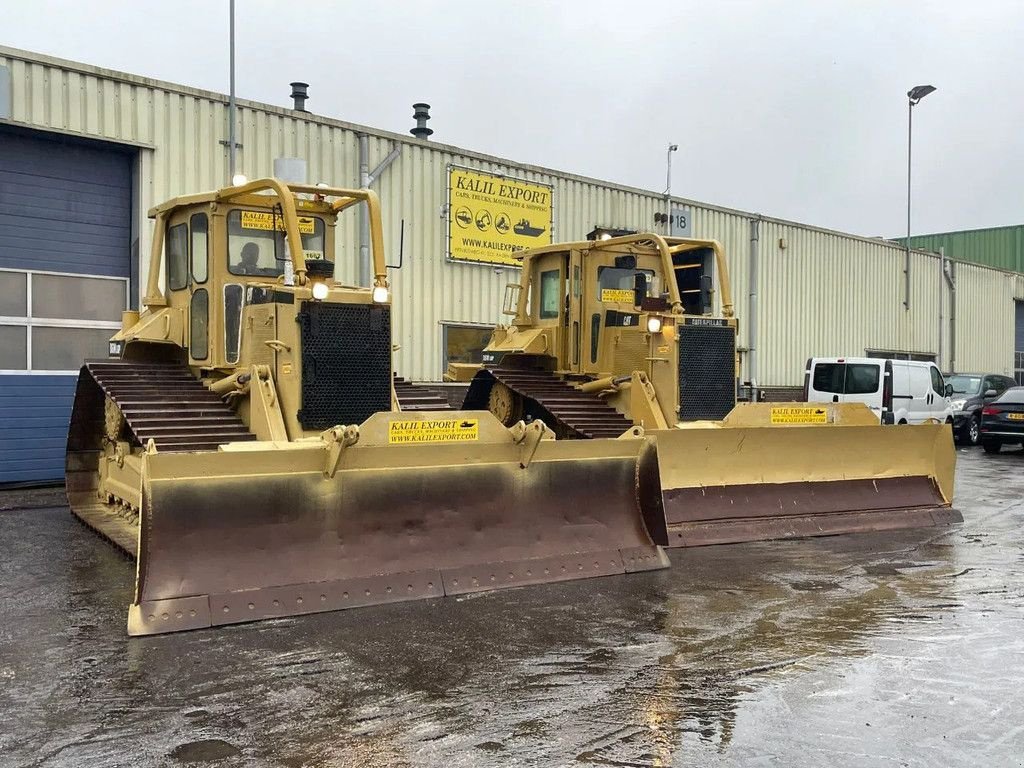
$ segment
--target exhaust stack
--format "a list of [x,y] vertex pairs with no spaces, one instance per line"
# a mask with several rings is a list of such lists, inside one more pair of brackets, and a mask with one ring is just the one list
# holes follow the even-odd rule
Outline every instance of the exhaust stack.
[[293,100],[293,107],[296,111],[307,112],[305,105],[308,98],[308,83],[297,81],[290,83],[292,90],[290,95]]
[[426,125],[426,121],[430,119],[429,109],[430,105],[426,103],[413,103],[414,115],[416,122],[416,126],[410,130],[410,133],[418,139],[427,140],[434,131]]

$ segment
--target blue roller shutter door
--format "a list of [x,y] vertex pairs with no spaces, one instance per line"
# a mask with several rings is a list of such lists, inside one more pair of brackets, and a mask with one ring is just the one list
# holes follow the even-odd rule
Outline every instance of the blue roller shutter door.
[[1015,377],[1018,385],[1024,385],[1024,301],[1015,301]]
[[119,149],[71,143],[58,137],[0,131],[0,289],[0,408],[0,483],[59,481],[63,476],[63,453],[75,383],[73,372],[84,358],[105,355],[105,339],[116,330],[116,320],[124,306],[130,272],[131,155]]

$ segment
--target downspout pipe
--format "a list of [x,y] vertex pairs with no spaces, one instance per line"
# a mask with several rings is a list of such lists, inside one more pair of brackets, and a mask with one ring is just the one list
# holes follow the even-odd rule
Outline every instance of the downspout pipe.
[[940,248],[940,255],[943,261],[943,275],[950,289],[950,314],[949,319],[950,373],[956,373],[956,285],[955,266],[953,262],[945,259],[944,252],[944,248]]
[[755,402],[759,401],[757,343],[758,329],[758,275],[760,230],[761,216],[750,219],[750,236],[748,278],[747,327],[747,369],[751,390],[751,400]]
[[[370,286],[370,269],[369,242],[370,238],[369,225],[369,214],[366,206],[360,206],[359,213],[359,254],[358,285],[365,287]],[[367,189],[370,183],[369,170],[369,150],[368,135],[359,133],[358,140],[359,166],[359,189]]]
[[945,300],[944,291],[944,277],[943,279],[945,265],[944,248],[940,246],[939,253],[939,264],[940,268],[939,273],[938,296],[938,364],[941,370],[943,367],[944,314],[943,305]]

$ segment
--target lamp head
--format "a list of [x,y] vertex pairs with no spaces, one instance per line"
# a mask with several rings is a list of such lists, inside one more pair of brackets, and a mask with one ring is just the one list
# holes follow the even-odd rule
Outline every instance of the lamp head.
[[911,105],[915,105],[923,98],[936,90],[936,87],[929,85],[919,85],[912,88],[907,94],[910,101]]

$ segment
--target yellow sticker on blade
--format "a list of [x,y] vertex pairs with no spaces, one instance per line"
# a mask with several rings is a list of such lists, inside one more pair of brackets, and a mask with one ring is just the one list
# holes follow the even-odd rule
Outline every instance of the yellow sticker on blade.
[[601,294],[601,302],[623,302],[633,304],[635,297],[634,291],[626,289],[602,289]]
[[[284,231],[284,224],[282,215],[275,215],[269,212],[250,211],[242,210],[241,215],[241,226],[246,229],[269,230],[274,229],[275,218],[277,231]],[[313,234],[315,230],[315,220],[310,217],[298,217],[299,230],[301,234]]]
[[292,363],[283,363],[281,367],[282,374],[291,374],[292,370]]
[[407,420],[390,422],[388,440],[389,444],[414,444],[477,441],[479,437],[478,419],[444,419],[442,420]]
[[816,407],[772,407],[770,413],[770,424],[822,424],[827,423],[827,409]]

